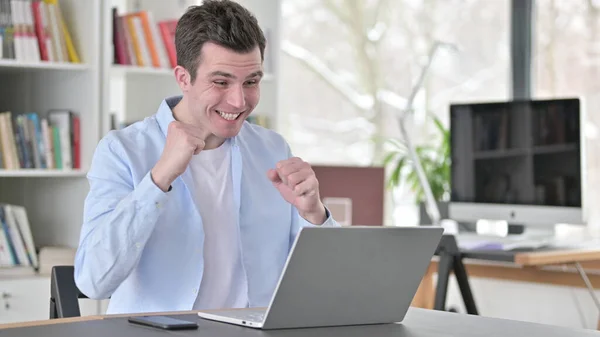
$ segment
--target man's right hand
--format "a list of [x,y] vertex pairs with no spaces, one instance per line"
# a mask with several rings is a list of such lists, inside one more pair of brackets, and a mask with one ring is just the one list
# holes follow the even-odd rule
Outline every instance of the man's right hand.
[[151,171],[151,176],[155,184],[162,190],[166,192],[174,180],[182,174],[186,169],[193,155],[200,153],[205,148],[205,140],[209,132],[197,127],[177,121],[169,123],[165,147],[159,160]]

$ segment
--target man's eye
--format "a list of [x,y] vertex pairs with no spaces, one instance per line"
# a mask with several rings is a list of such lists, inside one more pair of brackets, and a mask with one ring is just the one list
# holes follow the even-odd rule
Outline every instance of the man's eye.
[[219,86],[224,86],[228,83],[224,81],[214,81],[213,83]]
[[246,84],[248,86],[253,86],[257,84],[259,82],[256,80],[249,80],[251,81],[247,81]]

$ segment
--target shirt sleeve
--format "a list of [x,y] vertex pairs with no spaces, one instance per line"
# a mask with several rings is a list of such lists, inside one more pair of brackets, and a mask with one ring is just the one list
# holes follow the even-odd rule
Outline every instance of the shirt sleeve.
[[334,219],[331,214],[328,208],[326,207],[325,206],[326,214],[326,220],[321,224],[313,224],[300,216],[298,213],[297,217],[299,218],[300,226],[302,227],[309,226],[336,227],[340,226]]
[[130,172],[130,168],[120,144],[116,139],[106,137],[101,140],[96,149],[88,175],[90,189],[84,204],[84,215],[79,244],[75,258],[75,283],[86,296],[95,299],[109,298],[114,291],[129,275],[136,265],[161,213],[162,206],[169,197],[170,192],[164,192],[154,183],[149,171],[135,187]]
[[326,207],[326,213],[327,219],[321,224],[316,224],[318,225],[313,224],[300,216],[296,208],[292,206],[293,211],[292,218],[292,227],[290,239],[290,248],[296,237],[301,229],[305,227],[340,227],[340,225],[331,215],[330,211]]

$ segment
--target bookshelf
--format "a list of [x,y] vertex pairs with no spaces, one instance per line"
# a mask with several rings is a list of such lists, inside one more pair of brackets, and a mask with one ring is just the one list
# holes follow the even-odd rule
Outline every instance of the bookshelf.
[[[142,119],[155,113],[160,103],[164,97],[180,94],[180,90],[174,78],[174,73],[171,66],[166,66],[162,63],[142,66],[135,64],[135,56],[129,58],[128,64],[115,64],[115,51],[111,48],[106,48],[103,52],[102,68],[103,84],[103,91],[101,108],[103,117],[102,130],[107,131],[114,127],[119,127]],[[257,17],[271,43],[267,47],[265,63],[265,74],[261,87],[261,101],[253,113],[262,120],[267,120],[270,127],[278,129],[276,116],[278,91],[276,71],[277,61],[277,54],[270,51],[279,49],[278,36],[280,1],[241,0],[238,2],[250,9]],[[103,26],[108,27],[113,27],[113,8],[117,8],[117,16],[122,17],[142,11],[147,11],[150,15],[151,20],[157,23],[175,19],[182,15],[189,5],[200,3],[201,0],[189,0],[173,2],[167,2],[159,0],[109,0],[103,3]],[[113,46],[113,30],[104,30],[102,35],[103,45],[108,46]],[[163,53],[169,53],[165,49]]]
[[[4,168],[0,170],[0,202],[25,206],[26,207],[37,247],[49,245],[70,246],[77,245],[82,216],[81,204],[87,190],[85,174],[90,164],[95,147],[100,137],[99,123],[100,115],[98,104],[100,97],[100,56],[101,47],[97,38],[100,34],[100,0],[82,2],[77,0],[59,0],[59,7],[80,62],[7,59],[0,59],[0,112],[11,112],[13,119],[19,114],[35,112],[40,118],[47,117],[47,111],[55,109],[70,111],[79,117],[80,142],[79,147],[79,168],[69,167],[51,169],[38,167],[28,168]],[[26,4],[32,6],[30,0]]]
[[[142,119],[155,113],[161,101],[165,97],[179,94],[179,89],[175,81],[172,68],[169,64],[158,67],[151,65],[140,66],[136,64],[135,55],[130,55],[129,64],[115,64],[115,50],[113,46],[113,29],[105,29],[102,33],[103,45],[108,46],[103,50],[102,67],[103,96],[101,104],[103,120],[102,128],[105,132],[113,128],[118,128]],[[113,28],[113,8],[116,8],[116,14],[119,18],[143,11],[149,12],[155,25],[163,21],[177,19],[185,10],[188,6],[194,4],[192,0],[168,2],[157,0],[108,0],[103,3],[103,26]],[[158,42],[162,43],[162,49],[166,52],[162,39],[160,36]]]
[[[3,47],[3,56],[0,60],[0,113],[10,112],[13,120],[20,114],[35,113],[40,119],[48,118],[47,111],[56,109],[73,113],[78,117],[79,133],[78,150],[70,154],[78,153],[78,167],[42,168],[40,162],[27,168],[17,159],[18,165],[7,168],[3,156],[3,165],[0,171],[0,204],[17,205],[25,209],[36,250],[49,246],[59,246],[76,247],[78,241],[83,212],[82,206],[88,189],[85,173],[89,167],[95,147],[101,135],[99,127],[100,115],[100,56],[102,48],[98,38],[101,32],[101,0],[59,0],[60,11],[79,61],[67,58],[42,61],[37,40],[32,44],[39,49],[22,49],[30,52],[10,55],[5,53],[7,49]],[[9,296],[1,300],[0,323],[47,318],[47,311],[39,309],[47,307],[50,281],[48,274],[38,274],[30,267],[9,266],[5,265],[0,268],[0,290]],[[95,313],[96,303],[84,304],[83,311]],[[23,10],[31,9],[32,2],[19,0]],[[1,10],[5,15],[7,0],[0,0]],[[39,160],[46,159],[39,147]],[[35,156],[31,154],[30,159],[34,163]],[[10,133],[0,129],[5,136]],[[0,151],[6,152],[4,146]],[[15,135],[15,146],[18,139]]]
[[[111,116],[116,116],[117,124],[140,120],[153,114],[164,97],[180,94],[171,67],[161,68],[114,64],[112,34],[113,6],[121,13],[144,10],[151,11],[155,20],[177,19],[189,5],[200,3],[202,0],[181,0],[175,1],[152,0],[58,0],[60,10],[80,63],[68,61],[42,61],[34,58],[8,59],[0,57],[0,113],[10,111],[13,119],[16,115],[34,112],[43,117],[51,109],[68,110],[79,118],[79,167],[51,168],[34,167],[10,169],[0,165],[0,204],[18,205],[25,208],[36,249],[59,246],[74,249],[78,246],[80,229],[83,218],[83,205],[89,189],[86,177],[97,143],[111,128]],[[0,291],[11,293],[10,299],[0,299],[0,323],[41,319],[46,319],[50,283],[48,274],[31,273],[25,268],[17,266],[0,266]],[[261,86],[261,102],[255,110],[257,116],[268,117],[270,126],[277,128],[276,117],[278,89],[277,66],[277,53],[269,52],[266,73]],[[271,42],[267,48],[278,51],[279,1],[239,0],[257,15]],[[83,314],[101,314],[103,309],[94,301],[81,301]],[[31,4],[31,0],[16,0]],[[1,6],[8,0],[0,0]]]

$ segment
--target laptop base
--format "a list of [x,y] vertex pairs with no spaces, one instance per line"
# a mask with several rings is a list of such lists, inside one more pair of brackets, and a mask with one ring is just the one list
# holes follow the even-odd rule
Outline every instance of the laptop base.
[[267,309],[235,309],[233,310],[227,310],[210,312],[198,312],[198,316],[205,319],[222,322],[255,328],[262,328],[265,315]]

